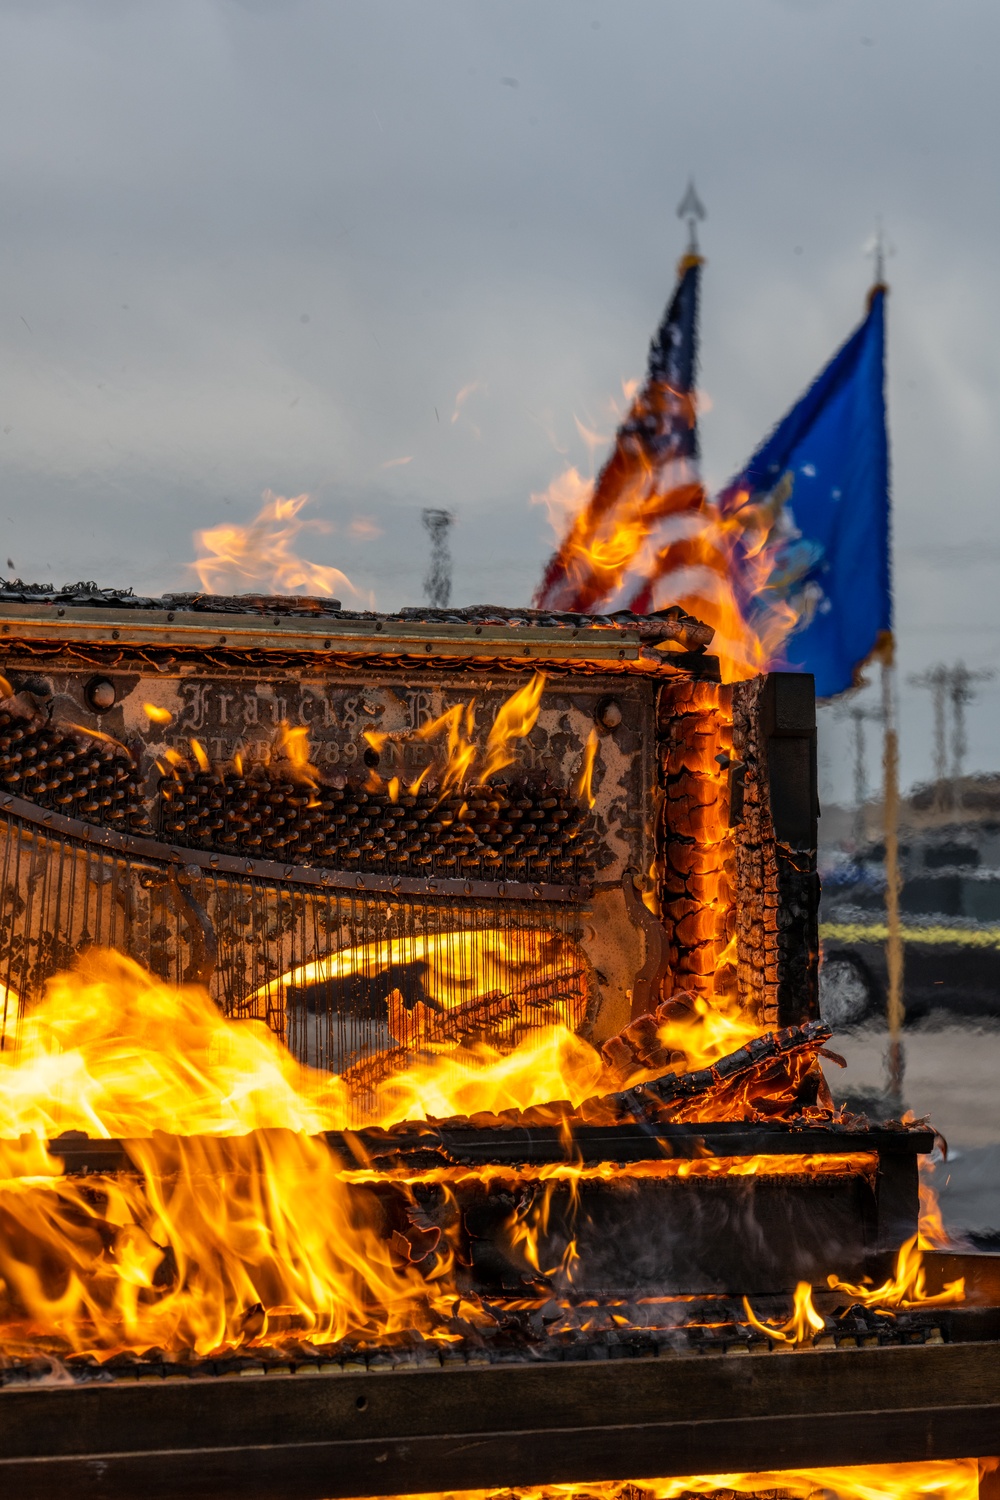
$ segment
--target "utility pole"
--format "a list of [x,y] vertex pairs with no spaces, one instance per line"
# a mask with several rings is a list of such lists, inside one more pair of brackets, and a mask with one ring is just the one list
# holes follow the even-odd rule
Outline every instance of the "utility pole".
[[853,727],[853,768],[855,823],[854,835],[856,847],[864,842],[864,807],[868,800],[866,722],[882,722],[883,716],[881,708],[856,705],[842,707],[836,717],[849,720]]
[[953,670],[940,663],[919,674],[913,674],[907,679],[911,685],[931,689],[934,724],[934,798],[935,810],[943,811],[947,804],[948,755],[947,750],[947,708]]
[[889,1043],[887,1055],[888,1091],[896,1107],[902,1109],[905,1058],[902,1039],[902,1027],[905,1016],[904,993],[904,954],[900,902],[902,884],[899,857],[899,747],[896,720],[894,646],[882,654],[881,679],[883,737],[883,811],[885,838],[886,908],[887,931],[886,952],[888,981],[887,1012]]
[[960,805],[961,797],[960,783],[964,770],[964,761],[968,751],[966,731],[966,709],[975,696],[974,683],[990,680],[995,675],[992,669],[969,670],[961,660],[950,671],[950,694],[952,710],[952,759],[951,772],[953,787],[953,799],[956,805]]
[[[966,726],[966,710],[975,697],[975,683],[992,679],[995,674],[992,669],[971,670],[961,660],[952,666],[938,664],[908,679],[911,685],[931,689],[934,718],[934,746],[935,810],[940,812],[960,801],[959,784],[964,773],[964,763],[968,750]],[[949,759],[948,710],[951,707],[950,764]]]
[[422,524],[429,534],[431,542],[431,555],[429,567],[424,580],[424,590],[430,607],[437,609],[446,609],[450,601],[452,581],[452,560],[448,539],[448,532],[454,520],[453,513],[443,509],[425,508],[422,512]]

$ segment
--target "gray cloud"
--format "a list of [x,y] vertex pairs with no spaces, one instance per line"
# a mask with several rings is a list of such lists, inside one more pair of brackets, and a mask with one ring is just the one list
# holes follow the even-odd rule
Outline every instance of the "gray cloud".
[[[387,606],[418,599],[426,560],[418,509],[436,503],[455,508],[456,595],[516,604],[529,596],[549,544],[545,515],[528,501],[567,461],[590,464],[573,417],[606,432],[622,378],[639,374],[683,238],[672,211],[692,170],[707,204],[703,382],[713,404],[702,429],[709,477],[722,481],[801,390],[860,315],[869,272],[860,250],[880,212],[899,253],[891,260],[890,354],[898,614],[904,671],[942,655],[986,663],[994,653],[993,577],[1000,537],[994,493],[998,409],[994,78],[1000,13],[984,0],[717,1],[705,7],[660,0],[423,0],[418,4],[323,0],[48,3],[0,4],[0,547],[24,575],[169,587],[187,582],[193,529],[255,514],[262,490],[315,494],[315,511],[336,525],[314,548]],[[919,697],[904,698],[905,775],[928,772]],[[972,719],[973,759],[993,764],[997,704],[986,692]],[[362,542],[348,531],[355,516],[373,516],[384,535]],[[475,380],[483,386],[462,408],[471,420],[450,421],[457,392]]]

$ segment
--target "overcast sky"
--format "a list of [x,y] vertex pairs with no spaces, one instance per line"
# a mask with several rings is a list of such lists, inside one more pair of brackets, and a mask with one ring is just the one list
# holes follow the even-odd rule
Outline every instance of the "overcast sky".
[[[623,380],[642,374],[649,337],[669,293],[684,233],[673,212],[692,172],[706,204],[702,382],[710,404],[701,429],[709,482],[728,477],[860,318],[871,268],[861,252],[880,214],[897,253],[888,262],[897,617],[904,674],[936,659],[991,666],[1000,649],[1000,519],[997,502],[1000,200],[996,192],[1000,7],[988,0],[414,0],[86,0],[0,0],[0,558],[26,579],[131,584],[141,591],[190,587],[193,530],[255,515],[264,490],[315,496],[311,511],[332,528],[309,541],[314,560],[339,566],[383,609],[419,601],[426,556],[422,506],[454,509],[455,602],[527,603],[551,541],[544,510],[530,502],[571,461],[589,473],[593,457],[576,424],[609,436]],[[971,715],[971,764],[1000,769],[1000,681],[986,685]],[[930,772],[927,694],[903,691],[904,777]],[[827,727],[825,795],[845,791],[845,729]]]

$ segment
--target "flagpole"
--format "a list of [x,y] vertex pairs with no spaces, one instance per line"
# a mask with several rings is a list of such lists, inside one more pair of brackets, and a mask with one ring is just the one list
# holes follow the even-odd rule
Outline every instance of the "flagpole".
[[890,637],[883,652],[881,667],[882,708],[884,728],[883,762],[884,784],[883,810],[885,854],[887,938],[886,953],[888,978],[887,999],[887,1016],[889,1039],[887,1058],[888,1093],[894,1107],[901,1110],[904,1067],[905,1062],[902,1039],[904,1012],[903,976],[904,954],[900,910],[899,813],[899,756],[895,709],[895,668],[893,643]]

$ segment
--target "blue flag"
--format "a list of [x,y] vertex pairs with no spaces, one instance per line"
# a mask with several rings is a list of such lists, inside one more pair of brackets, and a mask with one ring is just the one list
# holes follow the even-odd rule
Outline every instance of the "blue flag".
[[798,615],[798,625],[783,643],[782,658],[771,665],[814,673],[818,697],[829,698],[851,687],[859,668],[889,637],[892,627],[890,564],[889,472],[884,389],[885,287],[874,287],[866,318],[717,500],[721,514],[735,524],[746,559],[760,552],[762,526],[767,530],[766,551],[771,568],[765,580],[738,565],[734,576],[747,578],[744,612],[767,638],[766,617],[782,610]]

